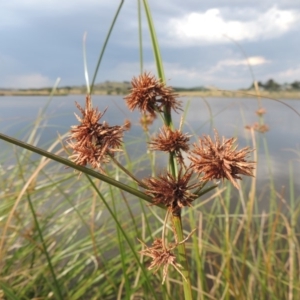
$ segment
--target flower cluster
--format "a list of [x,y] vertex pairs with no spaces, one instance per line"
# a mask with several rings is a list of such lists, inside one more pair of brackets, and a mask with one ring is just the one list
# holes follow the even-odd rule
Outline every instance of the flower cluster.
[[198,196],[190,191],[201,185],[199,184],[201,183],[189,184],[190,179],[192,175],[192,171],[188,171],[184,172],[181,168],[177,178],[173,177],[170,173],[163,174],[157,177],[158,178],[152,177],[143,180],[143,182],[147,188],[145,193],[152,196],[152,200],[154,205],[162,204],[167,207],[172,211],[173,215],[179,214],[182,207],[187,206],[191,206],[191,204]]
[[266,109],[262,107],[260,108],[257,110],[256,109],[256,114],[259,116],[261,116],[265,114],[266,113]]
[[180,270],[183,267],[178,263],[176,261],[176,257],[173,253],[173,251],[177,246],[186,242],[194,232],[195,230],[189,233],[187,237],[180,242],[177,241],[177,236],[175,231],[173,228],[175,239],[176,244],[171,244],[171,243],[166,246],[163,241],[163,240],[159,238],[154,240],[151,247],[149,247],[139,240],[147,249],[140,251],[140,253],[153,259],[148,268],[149,270],[153,269],[156,274],[160,267],[163,267],[163,277],[162,284],[164,283],[168,272],[169,265],[172,265],[181,276],[182,276],[185,281],[186,279]]
[[260,124],[256,122],[252,125],[246,125],[245,128],[249,130],[253,129],[253,130],[258,132],[260,133],[264,133],[269,131],[269,126],[266,124]]
[[125,97],[126,103],[130,110],[138,109],[144,113],[148,113],[153,116],[155,116],[157,112],[162,112],[164,108],[169,111],[173,109],[176,111],[181,108],[181,103],[175,99],[175,95],[171,87],[167,87],[164,83],[157,79],[149,73],[146,72],[138,77],[134,77],[131,83],[132,85],[131,93]]
[[189,150],[189,146],[188,144],[190,137],[190,135],[184,134],[179,130],[172,130],[168,127],[164,126],[160,131],[160,132],[155,139],[154,137],[150,143],[150,148],[151,150],[155,150],[162,151],[170,153],[174,153],[181,163],[183,162],[181,151],[185,151],[185,152]]
[[93,109],[90,96],[86,96],[86,104],[84,109],[76,102],[77,107],[83,116],[81,117],[75,114],[80,124],[71,127],[71,133],[69,139],[69,147],[73,150],[73,154],[69,158],[79,165],[85,166],[89,163],[92,167],[103,171],[101,164],[109,161],[109,156],[112,156],[116,151],[120,151],[120,147],[122,143],[123,132],[129,129],[130,124],[127,120],[123,126],[109,126],[107,122],[99,123],[99,121],[106,111],[102,113],[96,108]]
[[253,176],[253,171],[255,162],[245,160],[251,151],[249,146],[237,151],[237,146],[233,147],[233,146],[237,139],[235,138],[226,139],[223,137],[221,141],[216,130],[215,131],[215,142],[208,136],[199,139],[199,145],[195,144],[191,152],[192,154],[188,156],[192,163],[192,167],[195,172],[205,174],[201,178],[202,181],[217,179],[229,179],[236,188],[239,187],[234,179],[242,179],[238,174]]
[[147,132],[149,130],[149,126],[152,125],[156,117],[155,115],[152,115],[148,113],[143,113],[140,118],[139,122],[141,125],[144,131]]
[[[181,108],[181,102],[177,100],[171,87],[167,87],[162,81],[158,80],[149,73],[144,73],[137,78],[133,78],[131,92],[125,99],[130,110],[139,109],[143,115],[140,121],[144,131],[148,132],[148,127],[156,117],[157,113],[164,112],[163,118],[165,123],[158,134],[149,141],[150,150],[167,152],[170,156],[170,172],[164,171],[159,175],[140,180],[118,163],[113,156],[116,151],[120,151],[124,131],[129,129],[130,124],[126,121],[123,126],[110,126],[105,122],[99,122],[105,111],[103,113],[92,107],[90,95],[86,97],[85,109],[76,103],[77,107],[81,113],[81,118],[75,114],[80,124],[72,127],[68,145],[73,149],[73,153],[70,157],[76,164],[85,165],[89,164],[103,172],[102,164],[108,162],[110,158],[128,175],[136,181],[144,189],[144,193],[151,197],[152,204],[167,207],[167,213],[164,226],[166,226],[169,214],[172,214],[173,218],[178,221],[182,208],[189,206],[199,197],[202,188],[208,180],[219,179],[229,179],[237,189],[238,185],[235,179],[241,179],[240,175],[253,176],[254,162],[245,160],[251,151],[248,146],[238,151],[235,138],[221,139],[215,129],[215,141],[205,135],[199,139],[199,144],[193,144],[191,151],[189,145],[190,135],[181,133],[181,123],[178,130],[174,130],[171,121],[171,108],[176,112]],[[181,265],[177,263],[173,250],[179,245],[183,244],[192,233],[185,239],[177,243],[176,233],[173,227],[176,244],[165,244],[164,230],[161,238],[155,239],[151,247],[146,247],[141,253],[153,259],[148,269],[156,271],[161,267],[163,268],[163,284],[166,278],[169,265],[173,266],[185,279],[180,269]],[[187,156],[190,161],[189,167],[184,161],[183,152],[188,152]],[[261,116],[265,111],[261,109],[257,113]]]
[[171,249],[164,249],[162,242],[162,239],[155,239],[152,245],[152,247],[148,247],[144,244],[146,248],[145,250],[140,251],[140,253],[152,258],[152,261],[148,269],[151,270],[153,269],[155,274],[159,269],[161,267],[163,267],[163,277],[162,284],[164,283],[168,272],[168,268],[170,264],[171,265],[184,277],[180,270],[182,266],[176,262],[176,256],[172,253]]

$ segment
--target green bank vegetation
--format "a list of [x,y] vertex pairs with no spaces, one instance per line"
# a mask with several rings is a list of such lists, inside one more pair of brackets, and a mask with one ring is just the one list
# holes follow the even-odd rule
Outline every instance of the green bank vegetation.
[[[221,90],[217,88],[195,87],[189,88],[173,87],[174,91],[181,96],[196,97],[237,97],[241,98],[248,97],[252,97],[256,96],[256,92],[254,86],[249,87],[251,88],[236,90]],[[258,82],[260,89],[260,93],[262,97],[282,99],[300,99],[300,89],[297,80],[291,84],[288,84],[281,86],[272,80],[268,80],[265,84]],[[126,81],[121,82],[105,81],[94,86],[93,94],[98,95],[127,95],[131,87],[130,82]],[[48,88],[30,89],[0,89],[0,96],[48,96],[52,89],[53,88],[47,87]],[[64,87],[57,87],[53,96],[74,95],[86,95],[86,86],[66,86]]]

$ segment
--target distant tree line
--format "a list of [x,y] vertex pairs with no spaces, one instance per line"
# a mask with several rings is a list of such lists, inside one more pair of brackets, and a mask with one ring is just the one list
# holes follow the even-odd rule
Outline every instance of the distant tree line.
[[[270,91],[289,90],[300,90],[300,81],[295,81],[291,83],[285,83],[281,85],[274,80],[273,79],[269,79],[264,83],[260,81],[259,80],[258,85],[261,89]],[[253,85],[249,88],[253,89],[254,88],[254,84],[251,84]]]

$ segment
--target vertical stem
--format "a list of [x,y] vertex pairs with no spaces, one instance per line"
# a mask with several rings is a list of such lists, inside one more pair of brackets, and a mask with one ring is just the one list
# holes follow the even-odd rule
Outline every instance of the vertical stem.
[[[165,83],[165,77],[161,55],[159,46],[152,18],[150,9],[147,0],[143,0],[145,10],[149,28],[155,60],[157,69],[158,75],[161,81]],[[183,274],[186,280],[183,279],[184,297],[185,300],[192,300],[192,295],[190,277],[187,260],[187,257],[184,243],[179,245],[178,246],[179,263],[183,266]],[[177,237],[179,243],[184,239],[183,236],[182,221],[180,216],[173,216],[173,221]],[[173,153],[170,153],[169,158],[169,169],[173,176],[177,177],[178,173],[177,168],[176,161]],[[165,108],[164,113],[165,125],[171,128],[173,127],[171,114],[170,110]]]
[[120,11],[122,6],[124,2],[124,0],[121,0],[121,1],[118,8],[113,20],[113,21],[108,32],[103,46],[98,60],[92,81],[90,89],[90,93],[92,94],[95,82],[99,67],[101,62],[110,36],[113,28],[114,26]]
[[[192,300],[192,294],[189,268],[188,265],[186,251],[185,247],[185,243],[184,243],[177,245],[178,253],[178,260],[182,267],[183,267],[181,271],[185,278],[185,279],[182,280],[183,284],[184,292],[184,299],[187,300]],[[180,214],[179,216],[177,216],[173,215],[173,223],[176,231],[178,242],[179,243],[184,239],[183,234],[182,223]]]
[[139,37],[139,49],[140,67],[140,74],[144,73],[143,72],[143,52],[142,35],[142,30],[141,13],[141,5],[140,1],[142,0],[137,0],[138,4],[138,19]]
[[83,38],[83,58],[84,68],[84,72],[86,84],[87,90],[87,94],[90,94],[90,90],[89,79],[87,63],[86,46],[87,31],[86,33],[85,31]]
[[159,47],[158,42],[156,35],[152,18],[149,6],[147,0],[143,0],[144,5],[150,32],[152,43],[153,50],[155,58],[156,65],[158,74],[158,76],[164,83],[165,81],[165,77],[162,60]]
[[47,246],[44,240],[42,231],[39,225],[35,210],[30,198],[28,198],[28,201],[29,205],[34,221],[36,227],[38,232],[39,238],[40,238],[44,254],[45,254],[48,266],[53,279],[54,285],[54,292],[57,298],[63,300],[64,298],[62,294],[61,289],[54,270],[49,253],[48,254]]

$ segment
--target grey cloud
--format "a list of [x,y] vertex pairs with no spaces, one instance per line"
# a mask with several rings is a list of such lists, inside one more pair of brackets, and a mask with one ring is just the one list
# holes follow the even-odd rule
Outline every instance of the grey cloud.
[[[54,82],[57,76],[62,78],[61,85],[84,84],[82,49],[82,41],[83,33],[87,31],[88,35],[86,43],[90,76],[94,70],[101,47],[118,5],[119,1],[60,1],[52,0],[38,1],[40,5],[35,5],[37,0],[26,1],[16,0],[5,1],[0,14],[6,15],[5,24],[1,18],[0,33],[1,37],[0,54],[0,82],[7,82],[9,77],[28,74],[29,78],[41,78],[39,82],[44,82],[45,77]],[[200,2],[196,0],[170,0],[166,1],[149,1],[166,69],[166,74],[173,85],[189,86],[214,84],[226,88],[248,86],[251,82],[247,69],[243,66],[229,66],[216,73],[211,72],[218,62],[227,59],[239,59],[244,58],[239,50],[232,42],[227,42],[221,45],[206,45],[198,43],[182,48],[180,43],[174,39],[170,41],[166,26],[169,19],[181,16],[191,12],[204,12],[210,8],[220,8],[226,19],[233,18],[242,19],[248,9],[249,18],[273,5],[273,1],[212,1]],[[97,80],[129,80],[130,74],[134,75],[139,71],[138,64],[139,60],[137,24],[137,1],[125,1],[105,53]],[[240,42],[249,56],[262,56],[273,63],[254,69],[259,80],[273,73],[276,80],[276,75],[292,67],[299,59],[300,33],[298,29],[293,32],[289,32],[270,41],[246,41]],[[148,26],[143,12],[143,39],[145,66],[154,66],[151,44],[148,31]],[[293,1],[277,1],[277,6],[282,9],[300,9]]]

